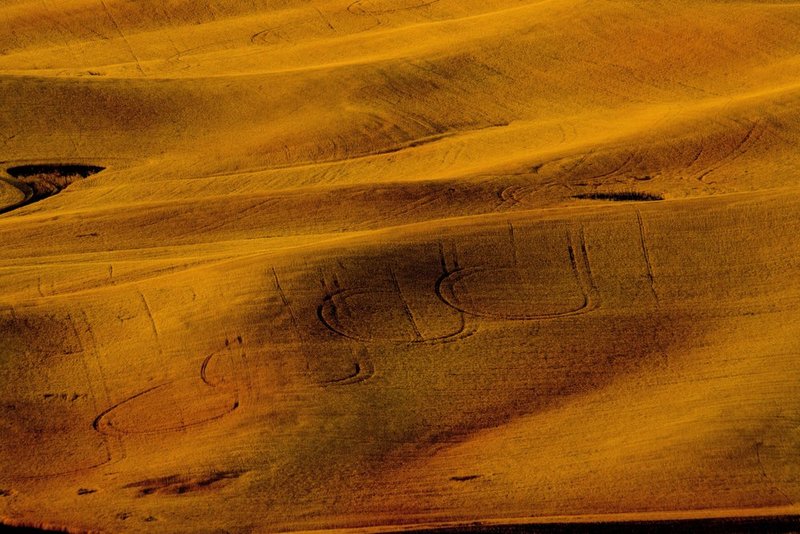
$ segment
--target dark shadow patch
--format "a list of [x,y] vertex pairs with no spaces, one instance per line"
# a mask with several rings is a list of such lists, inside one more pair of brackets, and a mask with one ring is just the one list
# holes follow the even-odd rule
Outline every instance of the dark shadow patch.
[[83,488],[81,488],[77,490],[77,494],[83,496],[81,495],[86,495],[90,494],[95,493],[98,491],[94,489]]
[[[589,523],[585,522],[550,524],[486,525],[478,522],[463,526],[423,530],[428,534],[521,534],[525,533],[544,534],[601,534],[634,533],[673,534],[689,532],[702,532],[709,534],[785,533],[800,531],[800,516],[776,517],[725,518],[649,521],[621,521]],[[401,532],[424,532],[405,529]]]
[[618,201],[659,201],[664,200],[663,196],[657,194],[635,191],[621,191],[619,192],[596,192],[573,195],[573,198],[580,199]]

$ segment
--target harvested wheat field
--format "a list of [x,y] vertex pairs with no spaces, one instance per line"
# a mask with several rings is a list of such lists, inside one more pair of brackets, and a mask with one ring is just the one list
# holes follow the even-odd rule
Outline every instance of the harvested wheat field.
[[641,525],[657,521],[800,528],[800,421],[800,3],[787,1],[631,0],[1,0],[0,23],[0,524],[83,532],[366,532],[582,524]]

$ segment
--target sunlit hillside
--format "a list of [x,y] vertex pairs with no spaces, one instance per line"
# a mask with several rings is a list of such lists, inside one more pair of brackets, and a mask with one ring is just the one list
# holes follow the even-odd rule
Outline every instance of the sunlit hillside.
[[271,532],[331,529],[362,532],[484,525],[786,516],[800,511],[800,4],[788,1],[628,0],[0,0],[0,523],[85,532]]

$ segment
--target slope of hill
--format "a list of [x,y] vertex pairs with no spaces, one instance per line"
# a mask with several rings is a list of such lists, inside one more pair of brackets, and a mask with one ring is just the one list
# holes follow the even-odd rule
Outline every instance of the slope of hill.
[[795,2],[490,0],[164,0],[4,1],[0,7],[0,402],[0,523],[113,532],[379,531],[465,525],[780,516],[800,514],[800,366],[800,195],[800,6]]

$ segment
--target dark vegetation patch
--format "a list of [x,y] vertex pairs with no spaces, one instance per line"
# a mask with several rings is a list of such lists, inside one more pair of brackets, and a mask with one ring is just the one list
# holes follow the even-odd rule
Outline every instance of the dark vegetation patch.
[[102,171],[104,167],[90,165],[74,164],[32,164],[10,167],[6,171],[9,175],[19,179],[41,175],[58,176],[64,177],[73,176],[78,176],[84,178]]
[[663,196],[657,194],[637,191],[622,191],[618,192],[597,192],[574,195],[573,198],[582,199],[598,200],[617,201],[657,201],[664,200]]
[[482,475],[467,475],[465,476],[454,476],[450,478],[450,480],[460,482],[464,482],[477,479],[482,477]]
[[76,180],[86,178],[103,170],[104,167],[90,165],[72,164],[31,164],[11,167],[5,170],[11,178],[0,178],[20,191],[24,197],[23,201],[7,206],[0,206],[0,214],[5,213],[42,200],[55,195],[59,193]]
[[214,472],[208,475],[195,477],[176,475],[145,480],[125,485],[124,488],[134,488],[138,490],[138,496],[143,497],[151,495],[178,495],[215,488],[224,485],[232,480],[240,477],[244,473],[233,471],[224,471],[220,472]]
[[28,534],[51,533],[66,533],[67,530],[43,528],[24,526],[19,526],[1,523],[0,524],[0,533],[4,532],[8,532],[16,534]]

